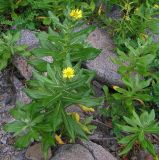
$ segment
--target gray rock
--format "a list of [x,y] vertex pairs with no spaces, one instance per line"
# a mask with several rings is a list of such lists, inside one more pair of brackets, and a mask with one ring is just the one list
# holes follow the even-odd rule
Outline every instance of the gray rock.
[[16,100],[24,104],[29,104],[31,101],[31,99],[27,96],[25,92],[23,92],[24,86],[20,80],[18,80],[14,75],[13,80],[13,81],[16,91]]
[[56,151],[55,155],[51,160],[83,160],[117,160],[112,155],[101,146],[96,144],[92,142],[85,142],[87,143],[77,144],[67,144],[62,146]]
[[[13,63],[19,71],[22,76],[26,79],[29,80],[31,78],[32,74],[32,70],[31,66],[27,64],[27,62],[25,58],[18,55],[15,55],[13,59]],[[32,31],[26,30],[22,30],[21,32],[21,36],[19,41],[16,43],[22,45],[27,45],[29,51],[30,50],[34,48],[38,47],[39,43],[38,37],[37,39],[35,35]]]
[[64,145],[58,149],[58,150],[55,154],[55,156],[50,160],[69,160],[67,159],[72,160],[94,160],[94,158],[90,152],[86,148],[79,144],[67,144],[65,145]]
[[33,49],[34,48],[38,47],[39,43],[39,40],[38,39],[32,31],[28,30],[22,30],[21,33],[21,37],[19,41],[16,43],[22,45],[27,45],[29,50]]
[[111,58],[115,57],[116,59],[116,54],[113,52],[114,48],[113,42],[106,31],[99,29],[97,29],[91,33],[88,38],[88,42],[94,47],[100,49],[101,49],[101,54],[94,59],[95,60],[90,60],[85,63],[87,64],[85,64],[88,69],[96,71],[96,79],[100,81],[101,82],[106,83],[109,85],[114,85],[123,86],[120,75],[117,72],[118,66],[112,62]]
[[0,112],[4,106],[5,109],[5,106],[9,105],[13,105],[15,102],[15,89],[13,85],[12,84],[12,80],[13,76],[11,75],[9,70],[8,69],[4,70],[1,72],[0,73]]
[[16,54],[13,58],[13,63],[14,65],[23,77],[27,80],[29,80],[32,76],[32,67],[29,65],[28,65],[27,61],[24,57],[17,55]]
[[[26,151],[25,156],[27,159],[36,160],[44,160],[44,155],[42,149],[42,145],[40,143],[36,143],[38,144],[35,144],[31,146],[30,145]],[[51,158],[52,153],[51,155],[51,149],[49,149],[48,154],[48,158]]]

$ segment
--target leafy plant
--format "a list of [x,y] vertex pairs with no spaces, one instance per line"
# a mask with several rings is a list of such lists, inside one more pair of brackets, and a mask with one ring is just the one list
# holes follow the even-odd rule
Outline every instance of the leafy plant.
[[92,91],[90,87],[90,82],[92,78],[92,73],[88,72],[87,70],[79,69],[77,64],[74,68],[75,72],[75,76],[71,79],[67,79],[63,78],[62,70],[61,70],[60,66],[53,65],[51,68],[50,65],[47,65],[47,77],[40,75],[36,72],[34,72],[34,79],[28,82],[30,87],[24,91],[34,100],[31,104],[23,106],[18,106],[12,110],[12,114],[16,120],[5,126],[5,130],[9,132],[13,132],[17,139],[16,146],[20,148],[26,147],[28,145],[34,140],[42,142],[44,152],[46,157],[49,146],[55,145],[55,135],[59,134],[68,138],[71,142],[75,142],[75,138],[87,139],[86,133],[91,133],[92,126],[89,126],[86,122],[82,123],[81,119],[75,117],[68,113],[66,109],[71,105],[75,104],[79,104],[93,107],[98,105],[102,102],[102,98],[93,98]]
[[148,0],[144,1],[140,1],[136,0],[137,1],[132,0],[128,1],[126,0],[120,1],[116,0],[118,1],[114,1],[110,2],[112,3],[119,7],[122,13],[122,14],[121,18],[115,19],[108,18],[104,16],[102,19],[105,24],[110,28],[115,38],[115,42],[118,47],[121,48],[121,45],[124,46],[125,40],[129,39],[128,40],[134,42],[132,43],[136,43],[136,39],[140,37],[142,35],[146,35],[148,30],[150,30],[153,32],[157,33],[158,31],[158,27],[157,27],[159,22],[157,17],[156,16],[158,13],[158,9],[155,7],[154,7],[157,2],[155,1],[150,1]]
[[2,35],[2,38],[0,40],[0,70],[1,70],[7,67],[8,64],[12,62],[11,61],[12,56],[13,56],[17,53],[21,54],[22,55],[30,55],[28,54],[30,53],[25,50],[27,46],[23,45],[18,45],[17,42],[19,40],[20,34],[18,31],[17,33],[13,35],[9,32],[7,33]]
[[137,47],[133,47],[131,44],[127,43],[125,43],[126,48],[127,46],[128,53],[124,53],[124,52],[118,49],[117,48],[118,56],[119,56],[118,59],[113,59],[113,62],[119,65],[119,67],[118,72],[123,76],[127,75],[128,76],[129,76],[134,73],[137,73],[145,77],[150,75],[151,69],[151,64],[155,59],[157,55],[158,51],[158,43],[152,43],[152,39],[148,39],[146,42],[138,39],[138,43]]
[[[54,63],[60,63],[66,60],[66,58],[69,54],[71,62],[75,63],[76,62],[81,62],[86,60],[95,58],[100,52],[100,50],[91,47],[86,41],[87,35],[91,32],[96,28],[92,26],[82,29],[83,22],[79,21],[75,21],[71,19],[69,15],[68,16],[63,23],[60,22],[58,17],[57,17],[51,12],[49,12],[49,16],[52,23],[54,27],[59,32],[52,31],[54,30],[50,28],[48,33],[42,31],[39,35],[40,42],[41,46],[41,48],[34,49],[32,52],[33,54],[36,58],[30,62],[37,69],[41,71],[45,71],[46,69],[46,65],[40,65],[45,63],[41,58],[45,56],[52,56],[54,59]],[[78,31],[77,28],[81,28],[80,27],[82,28]]]
[[127,133],[130,133],[119,141],[119,143],[125,146],[123,150],[120,154],[121,155],[126,154],[132,149],[134,144],[137,143],[144,149],[146,149],[154,158],[154,160],[158,160],[157,152],[156,151],[152,143],[151,142],[150,138],[152,134],[159,134],[159,126],[158,122],[155,121],[155,111],[153,110],[149,113],[146,111],[143,112],[139,117],[135,111],[133,113],[133,117],[129,118],[124,116],[124,119],[127,124],[128,125],[120,125],[121,130]]
[[[87,139],[87,134],[90,134],[94,128],[90,123],[92,118],[86,118],[85,120],[81,120],[78,113],[68,113],[67,108],[72,105],[78,105],[84,112],[92,112],[94,111],[93,107],[100,105],[103,101],[103,97],[99,98],[95,98],[91,85],[91,81],[94,76],[94,72],[85,69],[81,69],[81,61],[90,59],[96,57],[100,52],[100,50],[93,48],[86,43],[85,39],[87,36],[94,28],[91,27],[75,32],[75,28],[83,24],[78,19],[73,16],[70,16],[65,19],[63,23],[51,12],[49,12],[51,21],[55,30],[49,28],[49,33],[43,32],[39,34],[41,46],[32,51],[33,55],[31,56],[32,60],[30,63],[37,69],[33,71],[33,79],[27,82],[27,89],[24,89],[25,93],[33,100],[29,105],[17,105],[11,112],[15,119],[16,120],[4,126],[5,131],[12,132],[17,137],[16,146],[20,148],[24,148],[34,141],[38,141],[42,143],[44,153],[46,158],[48,150],[51,146],[55,145],[55,140],[60,144],[67,142],[75,142],[76,138],[83,139]],[[53,63],[46,63],[41,59],[45,56],[53,56]],[[83,12],[79,11],[80,15]]]
[[40,28],[47,28],[43,26],[46,25],[46,26],[50,24],[49,20],[47,16],[47,13],[50,9],[50,11],[54,11],[57,16],[61,18],[65,18],[64,14],[70,7],[70,9],[79,8],[85,11],[86,17],[92,13],[95,8],[95,5],[94,0],[83,1],[79,0],[67,0],[69,1],[61,0],[56,1],[54,0],[27,0],[23,1],[19,0],[11,0],[7,1],[3,0],[0,0],[0,5],[1,3],[0,9],[0,13],[3,13],[0,17],[1,19],[0,24],[7,27],[10,26],[15,26],[20,29],[23,28],[31,29]]

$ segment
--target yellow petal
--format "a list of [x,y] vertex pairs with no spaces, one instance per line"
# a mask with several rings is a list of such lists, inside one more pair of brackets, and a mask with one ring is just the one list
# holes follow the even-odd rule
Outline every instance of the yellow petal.
[[91,133],[87,126],[81,124],[81,127],[83,131],[89,134],[91,134]]
[[98,11],[98,15],[101,15],[102,9],[102,4],[101,4]]
[[63,78],[67,78],[70,79],[74,77],[75,75],[75,71],[72,67],[68,67],[64,69],[63,68],[62,74],[63,72]]
[[135,100],[139,101],[143,106],[144,104],[144,102],[142,100],[135,98]]
[[80,116],[77,112],[73,112],[71,113],[74,119],[78,122],[80,121]]
[[94,108],[89,107],[82,105],[80,105],[80,108],[85,112],[94,112],[95,111]]
[[61,135],[59,135],[55,134],[55,140],[56,140],[58,144],[65,144],[61,138]]
[[116,90],[121,87],[116,86],[112,86],[113,89]]

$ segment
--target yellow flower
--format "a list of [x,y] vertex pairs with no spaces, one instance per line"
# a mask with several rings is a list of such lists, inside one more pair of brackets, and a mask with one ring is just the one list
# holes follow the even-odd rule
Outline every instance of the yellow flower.
[[127,15],[123,17],[125,18],[124,19],[127,21],[131,20],[129,19],[131,18]]
[[159,5],[157,4],[156,4],[152,7],[155,9],[159,9]]
[[91,134],[91,133],[87,126],[81,124],[81,127],[83,131],[89,134]]
[[142,40],[145,41],[147,40],[148,36],[147,34],[140,33],[140,35],[139,35]]
[[116,90],[121,87],[116,86],[112,86],[113,89]]
[[82,14],[82,10],[76,9],[74,11],[73,9],[70,13],[70,16],[75,19],[78,20],[76,19],[81,19],[83,15]]
[[68,67],[64,69],[63,72],[63,78],[66,78],[70,79],[74,77],[75,76],[75,72],[73,68],[72,67]]
[[55,140],[56,140],[58,144],[64,144],[63,140],[61,139],[61,135],[59,135],[55,134]]
[[124,7],[124,10],[128,11],[129,13],[131,9],[131,4],[130,3],[126,3]]
[[85,112],[94,112],[95,110],[93,108],[82,105],[79,105],[81,109]]
[[101,15],[102,9],[102,4],[101,4],[98,10],[98,15]]
[[73,112],[71,113],[74,119],[78,122],[80,121],[80,116],[77,112]]

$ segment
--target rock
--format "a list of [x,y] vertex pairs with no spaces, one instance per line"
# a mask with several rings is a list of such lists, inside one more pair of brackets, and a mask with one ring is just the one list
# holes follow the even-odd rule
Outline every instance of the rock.
[[[44,160],[44,156],[42,151],[42,147],[40,143],[36,143],[38,144],[35,144],[29,147],[28,148],[25,154],[25,157],[30,160]],[[51,158],[51,154],[52,156],[51,152],[51,148],[48,153],[48,158]]]
[[[31,78],[32,74],[32,68],[31,66],[27,64],[27,62],[25,58],[19,55],[15,55],[13,58],[13,63],[16,67],[20,73],[25,79],[29,80]],[[38,47],[39,43],[38,37],[37,39],[35,35],[32,31],[26,30],[22,30],[21,32],[21,36],[19,42],[18,40],[17,44],[22,45],[27,45],[29,51],[30,50],[34,48]]]
[[85,142],[87,143],[77,144],[67,144],[62,146],[56,151],[55,155],[51,160],[83,160],[117,160],[112,155],[101,146],[96,144],[92,142]]
[[32,76],[32,67],[31,66],[27,64],[27,62],[25,58],[19,55],[15,55],[13,58],[13,64],[24,78],[27,80],[29,80]]
[[86,148],[79,144],[66,144],[68,145],[64,145],[58,149],[58,150],[55,154],[55,156],[50,160],[69,160],[67,159],[72,160],[94,160],[94,158],[91,154]]
[[28,50],[30,50],[39,46],[39,41],[35,34],[31,31],[29,30],[22,30],[21,32],[21,36],[20,40],[16,43],[22,45],[27,45],[28,46]]
[[0,71],[0,110],[1,112],[2,108],[8,105],[13,105],[15,102],[15,89],[13,85],[12,84],[12,75],[11,75],[9,70],[7,68],[5,71],[4,69],[1,73]]
[[108,34],[106,31],[99,29],[97,29],[91,33],[88,38],[88,42],[94,47],[100,49],[101,49],[101,54],[98,56],[93,60],[91,60],[87,61],[85,65],[88,69],[96,71],[96,79],[103,83],[107,83],[108,85],[112,85],[123,86],[120,75],[117,72],[118,66],[111,61],[111,58],[117,57],[113,51],[114,47],[113,43]]
[[28,104],[32,101],[31,100],[26,94],[26,93],[23,92],[24,85],[23,85],[21,81],[19,81],[14,75],[13,80],[13,82],[16,89],[16,100],[24,104]]

